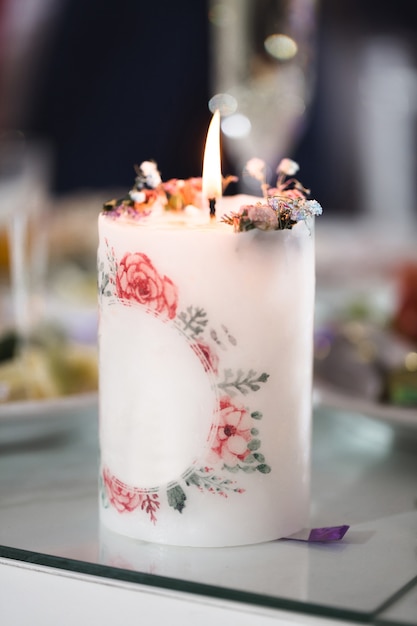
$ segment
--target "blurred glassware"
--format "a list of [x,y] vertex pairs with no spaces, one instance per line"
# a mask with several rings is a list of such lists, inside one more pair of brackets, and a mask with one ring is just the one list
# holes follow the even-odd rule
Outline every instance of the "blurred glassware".
[[395,229],[392,229],[398,237],[404,238],[412,231],[414,236],[417,225],[415,208],[416,186],[415,172],[416,162],[415,157],[416,147],[415,128],[417,109],[417,84],[416,51],[410,44],[406,37],[394,34],[382,36],[368,36],[358,49],[360,56],[358,83],[359,83],[358,132],[359,156],[362,175],[361,186],[366,219],[377,226],[381,231],[386,229],[386,225],[392,223],[393,207],[395,207]]
[[249,159],[256,156],[265,160],[269,167],[274,169],[282,157],[289,156],[304,129],[307,108],[311,102],[314,84],[315,34],[317,11],[317,0],[211,0],[210,8],[211,40],[211,88],[215,95],[210,102],[211,111],[219,107],[222,117],[223,142],[226,152],[236,169],[241,172]]
[[43,292],[47,261],[47,230],[46,226],[49,180],[49,154],[46,146],[28,141],[20,131],[10,130],[0,133],[0,228],[3,233],[3,245],[7,243],[7,249],[3,254],[3,259],[9,272],[9,279],[6,283],[6,298],[2,299],[1,326],[12,325],[21,338],[25,338],[33,327],[40,321],[43,313]]

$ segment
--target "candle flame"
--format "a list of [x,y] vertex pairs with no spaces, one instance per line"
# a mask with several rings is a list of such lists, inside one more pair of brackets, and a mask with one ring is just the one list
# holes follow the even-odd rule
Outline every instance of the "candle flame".
[[220,115],[219,110],[216,110],[213,116],[208,130],[204,154],[203,164],[202,187],[203,196],[209,200],[213,200],[222,196],[222,180],[221,169],[220,146]]

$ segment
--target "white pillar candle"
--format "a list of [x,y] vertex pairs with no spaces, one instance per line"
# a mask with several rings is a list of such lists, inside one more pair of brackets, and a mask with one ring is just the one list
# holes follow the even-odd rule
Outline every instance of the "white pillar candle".
[[[167,212],[155,217],[133,217],[103,212],[99,217],[99,245],[98,254],[100,309],[99,345],[100,389],[101,523],[115,532],[147,541],[188,546],[228,546],[270,541],[296,532],[308,524],[314,282],[314,238],[312,221],[300,221],[291,229],[264,232],[258,229],[236,233],[230,225],[214,220],[205,222]],[[225,214],[236,208],[236,199],[221,198],[217,208]]]

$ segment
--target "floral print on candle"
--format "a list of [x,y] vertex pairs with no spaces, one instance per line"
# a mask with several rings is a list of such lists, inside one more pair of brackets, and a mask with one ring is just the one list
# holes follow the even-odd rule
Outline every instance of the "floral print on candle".
[[132,300],[138,302],[157,314],[167,314],[170,319],[174,318],[176,314],[177,302],[177,289],[169,278],[158,273],[148,257],[142,253],[135,253],[133,254],[127,254],[123,257],[118,265],[116,277],[116,293],[118,298],[124,300]]
[[156,512],[160,506],[159,497],[157,493],[147,492],[139,489],[131,488],[123,483],[114,476],[110,474],[109,470],[105,468],[102,474],[103,497],[106,498],[106,503],[112,505],[120,513],[131,512],[139,507],[148,514],[152,522],[156,523]]
[[[237,396],[246,398],[259,391],[269,378],[267,373],[240,369],[236,371],[221,367],[221,355],[228,349],[232,349],[237,345],[237,341],[227,328],[214,329],[210,327],[208,314],[203,308],[191,305],[179,311],[179,290],[172,280],[158,271],[148,256],[141,252],[126,253],[119,261],[109,245],[107,251],[107,266],[103,262],[99,268],[99,299],[110,298],[128,306],[141,306],[150,314],[172,323],[200,360],[204,370],[213,379],[218,399],[203,458],[197,459],[176,481],[146,489],[136,485],[128,485],[118,479],[107,466],[102,468],[101,491],[103,505],[123,514],[139,510],[144,512],[152,523],[157,524],[157,512],[164,503],[179,513],[183,512],[193,489],[227,498],[232,493],[242,495],[245,490],[240,487],[237,481],[227,476],[238,472],[267,474],[272,471],[261,450],[261,433],[259,427],[262,413],[252,409]],[[221,341],[221,337],[227,337],[227,344]]]
[[235,466],[240,461],[244,461],[250,452],[248,445],[252,438],[251,429],[252,425],[252,421],[248,412],[245,408],[232,403],[231,398],[227,396],[220,397],[218,413],[219,422],[216,431],[215,442],[211,449],[214,455],[223,461],[227,466]]
[[192,343],[191,347],[201,361],[206,372],[211,371],[215,374],[219,373],[218,372],[219,359],[217,355],[211,348],[207,343],[200,341],[201,342]]

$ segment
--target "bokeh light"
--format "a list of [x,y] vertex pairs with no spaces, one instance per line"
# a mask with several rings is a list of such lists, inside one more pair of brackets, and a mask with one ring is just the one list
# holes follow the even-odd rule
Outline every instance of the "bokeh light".
[[264,46],[269,55],[279,60],[290,60],[298,53],[298,46],[294,39],[286,35],[280,34],[274,34],[267,37],[264,42]]
[[406,355],[405,360],[405,366],[408,371],[412,372],[416,372],[417,370],[417,353],[415,352],[411,352]]
[[250,134],[252,126],[249,118],[241,114],[237,113],[227,117],[222,120],[221,124],[221,128],[224,134],[229,138],[238,139],[246,137]]
[[213,113],[217,110],[219,110],[221,116],[227,116],[232,114],[237,111],[238,104],[236,98],[229,94],[225,93],[221,93],[215,95],[210,99],[208,104],[209,110]]

